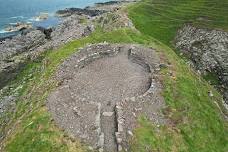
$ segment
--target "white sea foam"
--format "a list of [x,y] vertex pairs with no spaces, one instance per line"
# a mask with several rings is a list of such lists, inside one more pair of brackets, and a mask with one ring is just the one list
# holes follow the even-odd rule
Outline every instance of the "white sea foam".
[[6,33],[8,32],[4,30],[0,30],[0,34]]
[[32,24],[32,22],[30,21],[21,21],[23,22],[19,22],[9,23],[9,25],[14,26],[20,23]]
[[17,25],[17,23],[9,23],[9,25]]
[[24,19],[26,17],[22,16],[16,16],[12,17],[9,18],[13,19],[18,19],[16,18]]
[[40,19],[36,18],[33,17],[33,18],[28,19],[29,22],[33,22],[36,21],[37,22],[38,21],[42,21]]

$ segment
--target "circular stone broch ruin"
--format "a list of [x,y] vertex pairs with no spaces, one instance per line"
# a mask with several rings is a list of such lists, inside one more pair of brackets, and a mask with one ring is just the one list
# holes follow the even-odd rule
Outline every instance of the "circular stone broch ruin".
[[163,100],[159,93],[161,88],[156,78],[156,74],[159,69],[160,62],[155,50],[136,45],[122,45],[101,43],[103,44],[90,45],[85,48],[81,49],[62,64],[56,75],[57,80],[61,82],[59,87],[50,95],[47,101],[47,105],[56,123],[68,133],[79,139],[89,145],[90,149],[102,151],[113,152],[125,150],[129,150],[128,141],[133,135],[133,130],[136,126],[137,118],[142,115],[145,116],[157,125],[165,122],[160,114],[160,110],[163,105]]

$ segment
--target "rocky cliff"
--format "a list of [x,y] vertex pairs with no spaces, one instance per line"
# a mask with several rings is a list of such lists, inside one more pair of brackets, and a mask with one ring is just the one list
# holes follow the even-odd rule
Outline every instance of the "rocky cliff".
[[175,43],[176,47],[177,48],[183,53],[188,56],[188,58],[192,61],[193,65],[198,71],[200,73],[205,76],[208,75],[213,75],[213,79],[218,79],[216,86],[223,93],[225,101],[225,105],[227,106],[228,102],[228,33],[224,31],[204,29],[195,27],[191,25],[186,25],[181,29],[179,30],[177,35],[175,39]]

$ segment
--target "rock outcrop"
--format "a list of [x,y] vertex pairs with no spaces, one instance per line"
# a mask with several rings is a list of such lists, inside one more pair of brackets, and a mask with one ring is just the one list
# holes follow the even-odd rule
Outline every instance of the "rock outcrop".
[[195,68],[203,75],[211,74],[215,74],[217,79],[220,81],[217,85],[217,86],[222,93],[223,93],[225,101],[225,105],[227,106],[228,102],[228,33],[224,31],[204,29],[195,27],[191,25],[186,25],[181,29],[179,30],[177,35],[175,39],[175,42],[176,48],[180,49],[183,53],[187,55],[192,62]]
[[28,58],[29,58],[28,53],[32,52],[34,49],[45,43],[46,43],[45,34],[38,30],[34,30],[24,35],[19,35],[14,37],[11,39],[7,39],[1,42],[0,45],[0,88],[2,88],[7,82],[13,78],[14,78],[17,73],[17,72],[25,63]]
[[59,16],[64,17],[73,15],[77,14],[75,15],[87,15],[91,17],[97,16],[102,14],[106,12],[107,11],[97,10],[90,10],[86,8],[85,9],[77,8],[67,8],[63,10],[59,10],[55,13]]
[[92,23],[88,22],[88,24],[84,24],[80,23],[82,16],[73,15],[64,19],[64,21],[55,28],[47,29],[40,27],[30,30],[25,30],[20,34],[16,36],[11,39],[4,39],[0,44],[0,88],[2,88],[9,80],[13,79],[30,58],[34,59],[39,56],[40,53],[49,49],[55,49],[59,47],[59,46],[75,39],[78,39],[82,37],[88,36],[94,29]]

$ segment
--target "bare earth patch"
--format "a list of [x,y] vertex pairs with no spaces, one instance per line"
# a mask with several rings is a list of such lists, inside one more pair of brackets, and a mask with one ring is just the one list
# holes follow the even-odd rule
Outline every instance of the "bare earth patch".
[[100,151],[114,152],[124,150],[128,150],[128,141],[133,135],[133,130],[136,126],[138,117],[144,115],[157,125],[165,123],[160,111],[164,104],[163,100],[159,93],[162,86],[156,80],[156,71],[160,65],[159,60],[154,50],[135,45],[114,45],[104,44],[91,45],[81,50],[63,63],[56,76],[61,83],[59,87],[50,95],[47,101],[47,105],[56,123],[67,132],[89,145],[90,149],[96,149]]

